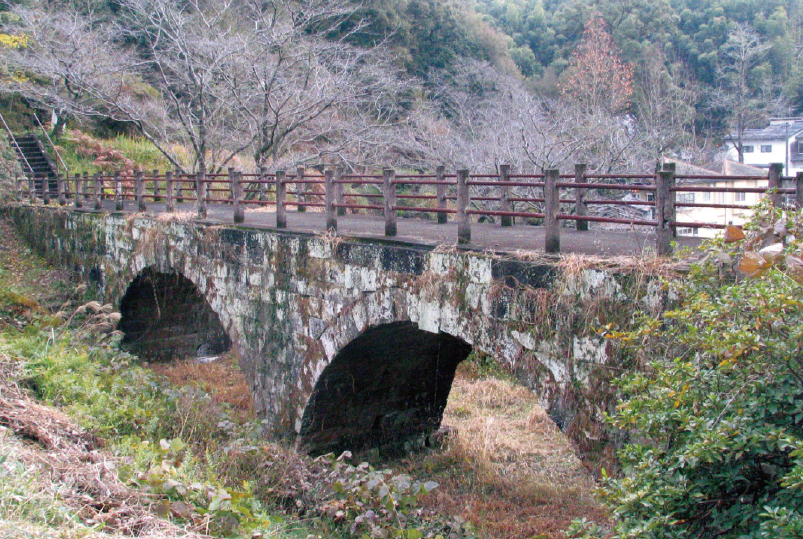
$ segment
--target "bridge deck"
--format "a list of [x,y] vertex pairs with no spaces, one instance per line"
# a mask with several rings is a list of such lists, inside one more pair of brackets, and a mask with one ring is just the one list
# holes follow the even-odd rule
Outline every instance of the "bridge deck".
[[[357,215],[338,216],[338,233],[341,237],[393,241],[429,246],[457,243],[457,223],[438,224],[433,220],[399,218],[397,222],[398,235],[391,239],[384,235],[384,220],[381,216]],[[590,231],[579,232],[572,228],[561,228],[561,252],[605,256],[633,256],[655,252],[655,231],[649,227],[635,227],[631,230],[611,230],[596,228],[592,222]],[[502,228],[499,224],[487,223],[472,223],[472,241],[467,248],[500,252],[531,251],[544,252],[544,227],[517,224],[511,227]],[[287,231],[316,234],[326,232],[324,214],[315,212],[287,212]],[[265,208],[246,210],[244,226],[269,229],[276,229],[276,213]],[[208,215],[204,221],[219,224],[233,224],[233,209],[231,205],[211,204],[207,207]],[[675,240],[680,247],[687,246],[693,248],[701,244],[702,238],[679,237]],[[165,204],[152,202],[147,205],[147,213],[159,215],[165,213]],[[176,204],[177,213],[196,213],[194,203]],[[103,201],[104,211],[114,212],[114,201]],[[135,212],[135,202],[126,201],[124,211],[128,213]],[[85,207],[90,206],[91,202],[87,201]]]

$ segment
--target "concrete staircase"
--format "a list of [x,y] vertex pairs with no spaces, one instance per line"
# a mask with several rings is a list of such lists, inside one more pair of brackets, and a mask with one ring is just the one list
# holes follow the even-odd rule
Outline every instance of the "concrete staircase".
[[42,179],[47,177],[47,188],[50,193],[55,194],[57,190],[56,173],[56,169],[51,159],[45,152],[40,141],[34,134],[27,134],[25,135],[15,136],[16,146],[15,146],[21,166],[27,177],[35,180],[35,187],[38,191],[43,189],[43,184]]

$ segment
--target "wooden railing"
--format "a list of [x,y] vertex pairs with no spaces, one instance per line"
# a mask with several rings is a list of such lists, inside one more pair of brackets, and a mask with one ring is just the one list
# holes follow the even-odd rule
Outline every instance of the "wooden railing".
[[[434,174],[399,174],[391,168],[379,174],[346,174],[340,169],[328,169],[321,175],[307,173],[302,166],[292,173],[282,171],[247,174],[231,169],[225,174],[183,174],[179,172],[94,175],[58,176],[56,197],[63,207],[70,199],[77,209],[90,204],[95,211],[103,209],[103,199],[114,199],[116,211],[124,211],[126,203],[133,201],[136,211],[146,211],[150,203],[164,203],[164,211],[175,212],[178,204],[191,203],[199,218],[207,217],[207,204],[232,205],[234,223],[244,222],[247,207],[271,206],[275,208],[277,228],[288,227],[288,208],[301,212],[316,210],[322,214],[327,229],[338,230],[338,217],[350,212],[384,216],[385,236],[396,236],[398,215],[433,216],[437,223],[457,222],[457,243],[471,243],[473,221],[487,219],[499,222],[500,227],[512,227],[516,218],[545,227],[545,252],[560,252],[561,221],[574,221],[577,231],[587,231],[590,221],[656,228],[656,250],[659,255],[669,255],[677,227],[724,228],[727,223],[677,221],[677,208],[707,208],[749,210],[750,205],[678,202],[677,193],[757,193],[769,196],[773,204],[780,204],[784,196],[793,195],[793,204],[803,208],[803,172],[792,178],[781,178],[782,165],[772,165],[767,176],[706,176],[676,175],[671,166],[652,174],[589,174],[585,165],[577,165],[573,175],[561,175],[556,169],[540,174],[511,174],[509,166],[502,165],[498,174],[471,175],[467,169],[449,175],[443,167],[437,167]],[[589,214],[590,206],[647,208],[640,216],[616,217]],[[37,190],[35,182],[20,183],[20,196],[34,203],[40,199],[47,205],[53,194],[46,189]],[[727,180],[767,180],[767,187],[731,187],[694,184]],[[613,194],[624,191],[648,196],[629,201]],[[783,182],[793,183],[794,187],[784,189]]]

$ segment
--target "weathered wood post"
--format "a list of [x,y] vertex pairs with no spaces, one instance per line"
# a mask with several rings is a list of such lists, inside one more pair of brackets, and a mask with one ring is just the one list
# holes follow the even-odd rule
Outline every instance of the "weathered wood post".
[[91,196],[90,181],[89,172],[84,172],[82,178],[83,185],[82,186],[82,193],[84,197],[84,202],[89,202]]
[[[295,183],[296,201],[303,204],[307,202],[307,198],[304,194],[306,190],[306,185],[303,181],[305,178],[305,167],[301,166],[298,166],[296,172],[296,180],[303,183]],[[306,212],[307,209],[306,206],[301,205],[297,207],[297,212],[302,213]]]
[[[499,168],[499,180],[503,183],[501,186],[500,201],[500,210],[506,212],[513,212],[513,205],[510,200],[510,186],[503,184],[505,183],[510,181],[509,175],[510,173],[510,165],[506,164],[502,164]],[[503,215],[500,219],[500,223],[502,227],[509,227],[513,225],[514,221],[512,216],[507,216]]]
[[165,185],[166,207],[166,212],[175,212],[175,190],[174,192],[175,184],[174,179],[172,171],[166,171],[165,178]]
[[337,231],[337,218],[335,210],[335,195],[334,172],[331,168],[325,171],[325,195],[324,199],[326,220],[326,226],[327,230]]
[[66,206],[66,184],[64,176],[58,173],[57,178],[58,202],[59,206]]
[[545,171],[544,185],[545,213],[544,223],[545,229],[545,252],[550,253],[555,253],[560,252],[560,224],[558,217],[560,206],[559,199],[560,191],[557,185],[559,178],[559,170],[555,169],[550,169]]
[[[437,210],[445,210],[447,206],[446,201],[445,167],[446,166],[436,166],[436,190]],[[437,214],[437,224],[446,224],[448,220],[448,214],[444,211],[439,211]]]
[[778,207],[783,197],[777,191],[781,186],[781,176],[783,171],[784,165],[780,163],[774,163],[770,165],[768,176],[768,186],[770,201],[773,207]]
[[229,176],[231,183],[231,187],[233,200],[234,222],[236,223],[240,223],[244,222],[245,212],[244,214],[243,195],[242,173],[229,168]]
[[174,180],[176,183],[176,203],[184,203],[184,197],[183,195],[185,186],[182,177],[182,172],[180,168],[176,168],[174,172]]
[[206,184],[205,171],[201,170],[196,173],[196,200],[197,214],[199,218],[207,218],[206,193]]
[[144,174],[141,170],[135,171],[135,195],[137,206],[137,212],[143,212],[147,210],[147,207],[145,201]]
[[471,242],[471,233],[470,216],[467,212],[470,204],[470,195],[468,182],[469,178],[469,169],[462,169],[457,171],[457,225],[458,223],[457,238],[458,244],[466,244]]
[[[664,170],[673,173],[670,182],[670,195],[667,199],[668,208],[667,213],[669,217],[669,222],[671,223],[676,221],[677,213],[676,206],[677,196],[674,190],[677,182],[675,177],[676,171],[676,163],[672,162],[668,163],[664,163],[663,168]],[[673,238],[677,237],[677,230],[674,225],[670,225],[671,234]]]
[[81,187],[82,187],[81,175],[77,172],[74,177],[75,188],[74,203],[74,208],[78,209],[82,208],[83,204],[83,195]]
[[657,223],[656,236],[656,251],[659,256],[669,256],[672,252],[673,231],[670,223],[674,221],[674,204],[675,192],[671,190],[674,183],[674,172],[670,170],[666,171],[659,171],[656,176],[655,205],[655,215]]
[[384,205],[383,209],[385,221],[385,236],[397,236],[397,219],[395,207],[396,205],[396,189],[394,184],[395,176],[395,170],[387,168],[383,170],[383,193]]
[[160,202],[162,197],[161,196],[161,192],[159,176],[159,172],[156,168],[153,171],[153,188],[154,202]]
[[335,169],[335,176],[334,180],[335,184],[335,194],[336,212],[338,216],[342,216],[346,214],[346,208],[342,206],[344,203],[345,184],[341,182],[343,181],[344,170],[342,166],[337,166]]
[[114,189],[115,211],[121,211],[124,209],[123,194],[121,175],[121,171],[116,171],[113,178],[114,185]]
[[795,180],[795,201],[797,209],[803,209],[803,172],[797,172]]
[[30,204],[36,204],[35,180],[35,177],[29,177],[28,182],[28,198]]
[[[578,216],[587,216],[588,212],[585,200],[587,189],[583,188],[575,188],[575,214]],[[585,175],[587,168],[587,164],[575,164],[574,181],[576,183],[585,183]],[[589,222],[585,220],[576,220],[576,231],[588,231],[589,227]]]
[[44,205],[49,205],[50,199],[49,180],[47,175],[42,175],[42,200]]
[[264,202],[268,200],[268,184],[266,180],[267,176],[267,167],[261,166],[258,173],[259,189],[259,201]]
[[286,228],[287,224],[286,197],[287,190],[286,185],[286,171],[282,170],[278,170],[275,177],[276,185],[276,224],[277,228]]
[[102,192],[101,183],[101,174],[97,171],[93,176],[92,180],[93,188],[94,210],[101,210],[102,208],[101,196]]

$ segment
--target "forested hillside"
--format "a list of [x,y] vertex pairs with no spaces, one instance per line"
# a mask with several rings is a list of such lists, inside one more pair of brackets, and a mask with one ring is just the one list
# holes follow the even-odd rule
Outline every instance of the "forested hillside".
[[61,121],[51,126],[57,138],[65,125],[104,134],[124,132],[141,136],[156,145],[171,165],[188,170],[265,166],[277,168],[301,164],[343,164],[352,169],[389,164],[423,169],[438,164],[484,171],[506,162],[521,170],[568,167],[582,160],[607,170],[648,169],[663,155],[700,163],[714,159],[728,133],[762,125],[772,116],[803,113],[803,63],[801,59],[801,3],[797,0],[710,0],[365,0],[361,2],[275,0],[267,2],[219,0],[99,0],[88,2],[18,0],[6,3],[2,17],[0,94],[13,123],[35,108],[45,120],[53,110]]

